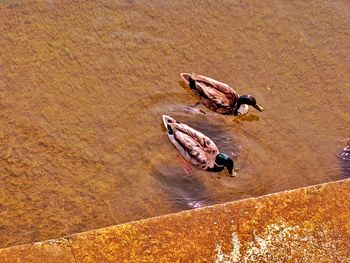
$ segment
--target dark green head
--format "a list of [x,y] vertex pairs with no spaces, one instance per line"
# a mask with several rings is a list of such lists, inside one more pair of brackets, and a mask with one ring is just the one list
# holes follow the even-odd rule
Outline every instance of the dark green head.
[[227,155],[223,153],[219,153],[216,157],[215,161],[216,165],[221,166],[225,166],[227,169],[230,175],[234,174],[233,173],[234,163],[232,159]]
[[249,95],[242,95],[238,98],[234,112],[234,115],[237,115],[239,110],[240,106],[244,104],[249,105],[253,107],[259,111],[261,112],[265,109],[258,104],[257,104],[256,100],[253,96]]

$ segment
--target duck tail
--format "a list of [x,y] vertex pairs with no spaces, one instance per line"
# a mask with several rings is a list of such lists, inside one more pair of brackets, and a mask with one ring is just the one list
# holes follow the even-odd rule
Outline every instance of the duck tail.
[[173,134],[173,131],[171,126],[173,126],[170,124],[176,123],[176,120],[171,117],[166,115],[162,115],[164,125],[167,130],[167,131],[169,134]]
[[188,85],[189,85],[190,81],[191,79],[192,81],[191,74],[187,73],[181,73],[180,75],[183,81]]
[[191,89],[196,90],[195,81],[192,77],[197,75],[194,73],[190,74],[188,73],[181,73],[180,75],[183,80]]

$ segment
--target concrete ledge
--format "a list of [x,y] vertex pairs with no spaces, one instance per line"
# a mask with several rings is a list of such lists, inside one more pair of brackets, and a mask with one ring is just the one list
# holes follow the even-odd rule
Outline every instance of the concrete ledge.
[[0,250],[0,263],[11,262],[23,262],[30,263],[34,262],[57,263],[72,263],[76,262],[72,253],[69,241],[65,238],[61,238],[63,239],[50,240],[42,242],[31,244],[18,246],[7,248]]
[[72,235],[64,239],[50,241],[0,250],[0,262],[75,262],[79,262],[237,262],[350,262],[350,252],[350,180],[344,180],[250,199],[148,219],[140,221]]

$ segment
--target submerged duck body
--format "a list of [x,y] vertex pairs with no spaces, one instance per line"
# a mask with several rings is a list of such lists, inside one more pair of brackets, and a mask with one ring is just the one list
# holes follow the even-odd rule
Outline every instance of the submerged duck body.
[[228,156],[226,154],[220,153],[218,148],[213,141],[202,133],[196,130],[185,124],[178,122],[173,118],[163,114],[163,121],[167,131],[168,136],[170,140],[173,144],[179,151],[183,158],[195,166],[201,169],[209,171],[218,172],[222,171],[226,167],[232,176],[234,164],[232,159]]
[[228,85],[224,83],[220,82],[209,77],[198,75],[194,73],[191,74],[187,73],[180,73],[181,77],[186,84],[199,95],[201,99],[201,103],[208,108],[212,110],[221,114],[232,114],[236,115],[241,114],[246,114],[249,109],[248,105],[252,106],[259,111],[263,111],[262,107],[256,103],[256,101],[254,97],[250,95],[240,95],[232,88]]

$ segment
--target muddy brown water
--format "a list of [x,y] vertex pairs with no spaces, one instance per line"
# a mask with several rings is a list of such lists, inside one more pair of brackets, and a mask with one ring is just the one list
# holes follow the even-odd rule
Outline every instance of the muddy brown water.
[[[350,4],[345,1],[214,1],[48,1],[34,2],[8,1],[0,7],[0,247],[53,238],[72,233],[213,204],[236,200],[344,178],[348,170],[343,150],[349,137],[350,107]],[[228,177],[227,173],[215,175],[193,168],[190,176],[184,174],[176,154],[161,125],[161,114],[167,114],[198,129],[212,138],[222,151],[233,157],[239,170],[236,178]],[[239,92],[252,94],[265,109],[262,114],[252,110],[244,117],[222,116],[200,107],[206,114],[187,107],[197,102],[197,98],[181,86],[180,72],[194,72],[212,77],[229,84]]]

